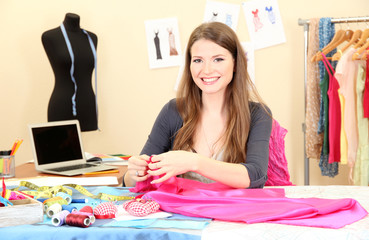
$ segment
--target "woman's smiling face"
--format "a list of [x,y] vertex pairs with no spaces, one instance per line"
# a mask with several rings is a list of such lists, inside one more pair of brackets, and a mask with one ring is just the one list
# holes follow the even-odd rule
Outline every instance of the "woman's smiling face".
[[232,81],[234,69],[234,59],[232,55],[228,50],[213,42],[209,40],[204,39],[200,39],[193,44],[191,50],[191,60],[190,69],[192,77],[197,86],[201,89],[203,94],[224,94],[228,84]]

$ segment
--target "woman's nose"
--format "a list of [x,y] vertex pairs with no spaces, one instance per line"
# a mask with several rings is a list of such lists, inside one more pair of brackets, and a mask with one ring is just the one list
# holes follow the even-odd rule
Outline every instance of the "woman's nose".
[[205,62],[204,66],[203,67],[203,72],[206,74],[208,74],[212,72],[213,71],[213,67],[211,63],[212,62]]

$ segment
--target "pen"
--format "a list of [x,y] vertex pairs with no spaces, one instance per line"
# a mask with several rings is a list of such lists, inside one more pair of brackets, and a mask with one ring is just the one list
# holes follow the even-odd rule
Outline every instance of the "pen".
[[84,173],[84,175],[93,175],[104,174],[115,173],[119,173],[119,170],[110,170],[106,171],[102,171],[92,172]]
[[8,158],[7,161],[7,174],[10,174],[11,158]]
[[20,139],[18,142],[18,143],[14,151],[13,155],[16,153],[20,146],[23,142],[23,139]]
[[3,158],[0,158],[0,174],[2,174],[4,170],[4,166],[2,165],[4,165]]
[[19,140],[17,139],[14,143],[11,149],[11,151],[10,155],[14,155],[13,154],[15,150]]
[[14,142],[10,155],[14,155],[23,141],[23,139],[18,139]]
[[9,174],[9,159],[7,158],[3,158],[3,171],[5,175]]

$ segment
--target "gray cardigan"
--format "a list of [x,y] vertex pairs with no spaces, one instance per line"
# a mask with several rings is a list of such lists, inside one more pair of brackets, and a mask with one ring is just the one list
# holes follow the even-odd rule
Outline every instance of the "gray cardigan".
[[[269,114],[263,109],[260,103],[250,102],[251,120],[250,130],[247,142],[247,151],[245,163],[240,163],[247,168],[251,183],[250,184],[250,188],[262,188],[267,180],[267,175],[269,155],[269,142],[272,126],[271,111],[267,108]],[[156,120],[147,141],[140,153],[149,155],[160,154],[172,150],[177,131],[182,127],[183,121],[176,107],[176,99],[172,99],[163,107]]]

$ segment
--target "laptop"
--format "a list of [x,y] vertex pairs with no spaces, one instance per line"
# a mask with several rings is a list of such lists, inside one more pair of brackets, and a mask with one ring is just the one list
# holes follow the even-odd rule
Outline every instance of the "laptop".
[[68,176],[74,176],[89,172],[102,171],[107,170],[116,169],[117,167],[96,163],[89,163],[85,157],[85,153],[82,146],[80,126],[78,120],[69,120],[65,121],[59,121],[35,124],[28,124],[34,161],[36,170],[42,172],[53,174]]

